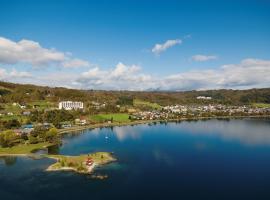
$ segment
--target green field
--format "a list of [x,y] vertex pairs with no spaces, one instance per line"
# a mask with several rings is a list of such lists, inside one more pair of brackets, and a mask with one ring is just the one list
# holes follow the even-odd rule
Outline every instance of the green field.
[[255,103],[251,105],[255,106],[253,107],[264,108],[270,108],[270,104],[264,103]]
[[23,122],[27,121],[28,117],[27,116],[17,115],[3,115],[5,116],[0,116],[0,120],[6,121],[15,119],[19,121],[20,122],[25,123]]
[[[35,104],[36,108],[34,109],[40,110],[52,108],[56,106],[54,103],[45,101],[35,101],[37,102],[32,102],[28,104],[26,109],[22,109],[18,104],[16,105],[11,104],[13,103],[9,103],[3,104],[5,103],[0,104],[1,109],[1,113],[4,113],[4,115],[0,116],[0,120],[9,120],[16,119],[20,121],[24,121],[28,118],[27,117],[22,115],[21,113],[24,111],[29,110],[33,110],[33,107]],[[7,113],[13,113],[13,115],[7,115]]]
[[8,104],[2,104],[0,105],[2,109],[2,111],[7,112],[12,112],[14,114],[20,114],[23,109],[20,108],[19,105],[14,105],[10,103],[6,103]]
[[34,144],[29,144],[14,146],[10,148],[4,148],[0,147],[0,155],[3,154],[29,154],[33,152],[35,150],[37,150],[45,148],[51,145],[53,145],[53,144],[46,142],[42,143]]
[[35,109],[41,110],[43,109],[56,107],[56,105],[54,103],[50,102],[43,100],[45,101],[37,101],[29,103],[29,104],[32,108],[34,105],[38,107]]
[[159,110],[163,107],[161,106],[160,105],[156,103],[152,103],[147,101],[145,101],[138,99],[134,99],[133,101],[133,105],[136,107],[142,107],[140,106],[144,107],[148,107],[154,109]]
[[130,122],[129,115],[125,113],[115,113],[113,114],[103,114],[93,115],[89,117],[90,119],[91,120],[95,122],[103,122],[113,119],[113,122]]

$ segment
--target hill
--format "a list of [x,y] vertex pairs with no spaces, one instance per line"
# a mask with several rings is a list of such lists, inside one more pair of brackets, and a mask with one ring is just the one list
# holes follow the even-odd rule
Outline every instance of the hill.
[[[83,101],[87,105],[88,102],[97,102],[101,103],[105,102],[108,104],[117,105],[115,104],[126,105],[133,105],[134,100],[137,102],[150,102],[137,105],[146,105],[153,106],[149,103],[155,103],[162,106],[174,104],[196,104],[215,103],[219,103],[231,105],[237,105],[258,103],[262,103],[266,104],[270,103],[270,88],[257,89],[239,90],[226,89],[216,90],[194,91],[173,92],[163,91],[111,91],[89,90],[84,90],[70,89],[59,87],[51,88],[53,87],[48,87],[25,84],[19,84],[4,82],[0,82],[0,103],[11,103],[15,102],[22,103],[31,103],[43,101],[54,103],[56,103],[62,100],[66,100]],[[199,100],[195,98],[199,96],[207,96],[213,98],[210,100]]]

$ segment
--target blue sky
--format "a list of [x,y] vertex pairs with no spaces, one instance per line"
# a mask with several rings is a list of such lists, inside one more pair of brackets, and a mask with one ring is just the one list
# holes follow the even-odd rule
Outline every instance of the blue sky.
[[[0,79],[8,81],[46,85],[93,89],[121,89],[140,90],[153,89],[176,90],[230,88],[270,87],[270,57],[270,1],[264,0],[244,1],[156,1],[133,1],[129,0],[123,1],[118,0],[112,1],[61,0],[55,1],[27,1],[0,0],[0,65]],[[35,48],[25,48],[32,44]],[[27,41],[21,44],[22,40]]]

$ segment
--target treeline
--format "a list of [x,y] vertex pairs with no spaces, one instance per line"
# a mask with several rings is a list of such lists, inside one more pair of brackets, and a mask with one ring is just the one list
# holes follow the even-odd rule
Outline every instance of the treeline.
[[71,112],[64,110],[57,110],[43,111],[39,111],[35,110],[37,111],[32,112],[30,116],[29,120],[32,124],[33,122],[40,123],[44,123],[44,122],[48,123],[52,123],[56,128],[60,128],[61,126],[61,122],[70,121],[74,121],[75,118],[80,116],[81,115],[80,111],[71,111]]
[[256,103],[270,103],[270,88],[260,89],[238,90],[227,90],[223,89],[219,90],[193,91],[176,92],[160,91],[146,91],[142,92],[130,91],[110,91],[88,90],[81,90],[69,89],[57,87],[55,88],[30,85],[17,84],[4,82],[0,82],[0,103],[25,102],[32,102],[42,100],[46,100],[52,102],[58,102],[64,100],[82,101],[88,104],[93,101],[101,103],[104,102],[109,103],[112,105],[132,105],[132,99],[140,99],[146,101],[157,103],[163,106],[174,104],[205,104],[204,100],[197,100],[196,96],[207,96],[212,97],[212,100],[206,102],[209,103],[218,103],[232,105],[236,105]]
[[17,134],[12,130],[7,130],[0,133],[0,146],[3,147],[10,147],[15,146],[19,144],[35,144],[43,142],[47,142],[55,144],[60,143],[60,139],[56,128],[47,129],[41,126],[36,126],[35,129],[28,134]]

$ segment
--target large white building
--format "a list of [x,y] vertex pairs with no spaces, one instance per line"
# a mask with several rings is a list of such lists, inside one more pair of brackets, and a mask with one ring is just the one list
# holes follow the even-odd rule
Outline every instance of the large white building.
[[203,96],[199,96],[195,98],[197,98],[197,99],[210,100],[213,98],[211,97]]
[[79,109],[83,109],[83,102],[79,102],[67,101],[62,101],[60,102],[59,103],[59,109],[71,110],[75,109],[73,110]]

